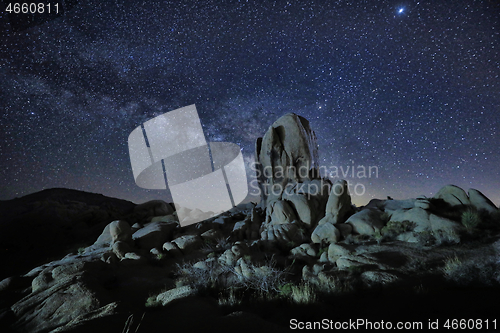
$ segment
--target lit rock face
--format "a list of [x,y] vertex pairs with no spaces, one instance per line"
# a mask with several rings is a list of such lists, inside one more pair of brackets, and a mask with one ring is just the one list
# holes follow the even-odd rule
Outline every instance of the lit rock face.
[[256,144],[256,159],[257,175],[262,192],[262,207],[266,207],[268,203],[274,200],[280,199],[285,187],[289,184],[301,183],[307,180],[318,178],[318,155],[316,139],[316,135],[311,129],[308,121],[304,118],[295,114],[291,113],[281,117],[269,127],[263,138],[258,138]]
[[316,137],[306,119],[294,114],[287,114],[280,118],[270,126],[263,138],[259,138],[256,143],[256,168],[262,199],[259,207],[266,208],[266,221],[260,226],[261,240],[275,240],[287,242],[302,238],[300,230],[315,228],[320,219],[324,217],[326,205],[330,192],[331,184],[329,180],[321,179],[319,175],[318,155]]

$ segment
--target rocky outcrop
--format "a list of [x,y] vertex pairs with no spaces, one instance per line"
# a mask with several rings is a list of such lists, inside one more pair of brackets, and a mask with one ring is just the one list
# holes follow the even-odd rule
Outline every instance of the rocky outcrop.
[[457,186],[453,185],[447,185],[442,188],[438,191],[434,197],[434,199],[440,199],[452,207],[455,206],[463,206],[471,204],[467,195],[464,190]]
[[256,157],[257,175],[262,192],[262,207],[266,207],[269,202],[281,199],[281,195],[288,184],[294,184],[317,178],[318,156],[316,137],[314,133],[311,129],[308,121],[302,117],[292,113],[283,116],[271,125],[263,138],[257,139],[256,146]]

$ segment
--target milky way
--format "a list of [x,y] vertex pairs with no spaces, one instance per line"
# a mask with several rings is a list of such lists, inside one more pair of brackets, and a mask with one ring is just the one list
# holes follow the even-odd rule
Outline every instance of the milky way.
[[14,31],[5,13],[1,18],[0,51],[0,200],[10,199],[47,188],[64,187],[100,193],[137,202],[158,198],[168,200],[168,192],[143,190],[134,184],[126,140],[131,131],[145,121],[163,113],[195,103],[208,141],[225,141],[240,144],[246,161],[253,160],[254,143],[279,116],[293,112],[308,118],[318,137],[321,164],[329,170],[376,166],[379,174],[370,178],[349,172],[345,175],[352,185],[358,185],[353,202],[364,205],[370,198],[431,196],[448,183],[480,189],[498,205],[500,201],[500,116],[500,5],[495,1],[309,1],[158,1],[82,1],[58,18],[21,31]]

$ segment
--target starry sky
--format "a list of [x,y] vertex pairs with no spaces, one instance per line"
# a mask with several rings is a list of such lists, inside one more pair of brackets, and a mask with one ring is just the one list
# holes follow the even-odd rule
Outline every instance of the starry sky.
[[446,184],[478,189],[500,205],[500,4],[497,0],[379,1],[199,1],[81,1],[56,19],[17,32],[4,12],[0,20],[0,201],[54,187],[63,187],[99,193],[140,203],[152,199],[168,199],[168,191],[140,189],[134,182],[127,143],[130,132],[145,121],[166,112],[195,103],[208,141],[234,142],[240,145],[246,162],[250,164],[254,157],[254,143],[279,116],[292,112],[309,119],[318,139],[320,163],[330,170],[346,171],[348,167],[377,166],[379,177],[345,177],[352,185],[353,202],[361,206],[373,198],[403,199],[422,195],[431,196]]

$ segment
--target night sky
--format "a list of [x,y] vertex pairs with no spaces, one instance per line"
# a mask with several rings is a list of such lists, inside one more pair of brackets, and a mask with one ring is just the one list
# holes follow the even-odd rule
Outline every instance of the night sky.
[[130,132],[146,120],[181,107],[196,104],[207,140],[239,143],[248,164],[254,159],[254,143],[280,115],[293,112],[309,119],[318,139],[321,166],[340,168],[378,166],[378,178],[345,177],[365,195],[352,194],[354,203],[361,205],[376,197],[402,199],[423,195],[432,196],[443,186],[451,183],[467,189],[476,188],[500,205],[500,54],[500,7],[498,1],[199,1],[82,1],[58,18],[16,33],[4,13],[0,25],[0,200],[10,199],[48,188],[63,187],[99,193],[140,203],[152,199],[169,199],[166,191],[149,191],[137,187],[133,178],[127,143]]

